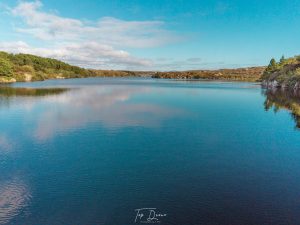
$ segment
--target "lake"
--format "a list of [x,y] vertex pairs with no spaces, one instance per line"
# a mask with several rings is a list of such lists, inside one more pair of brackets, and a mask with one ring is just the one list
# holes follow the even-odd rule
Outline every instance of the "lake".
[[201,225],[300,224],[300,132],[298,128],[300,123],[300,104],[297,99],[281,93],[266,92],[256,83],[243,83],[165,80],[126,78],[92,78],[88,79],[58,80],[30,83],[18,83],[0,88],[0,224],[53,225],[123,225],[153,223],[165,225]]

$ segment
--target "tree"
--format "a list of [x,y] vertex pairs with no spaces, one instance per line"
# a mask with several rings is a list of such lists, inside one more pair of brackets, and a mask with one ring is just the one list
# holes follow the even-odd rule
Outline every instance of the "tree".
[[4,76],[9,77],[13,76],[13,67],[10,61],[6,59],[2,58],[0,58],[0,76]]
[[270,66],[275,68],[277,64],[275,59],[273,57],[270,62]]
[[0,52],[0,58],[4,58],[7,59],[9,57],[9,53],[8,53],[1,51]]
[[266,70],[267,72],[271,72],[277,69],[277,64],[275,59],[273,58],[272,58]]
[[280,64],[284,65],[283,64],[285,63],[285,59],[284,55],[283,55],[280,60]]

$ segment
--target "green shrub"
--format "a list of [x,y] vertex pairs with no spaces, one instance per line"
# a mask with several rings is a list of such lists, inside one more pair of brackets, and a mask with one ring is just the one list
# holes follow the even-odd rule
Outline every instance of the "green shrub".
[[2,58],[0,58],[0,76],[12,77],[13,75],[13,66],[9,60]]
[[14,69],[16,73],[25,73],[34,74],[35,72],[34,68],[32,66],[28,65],[23,65],[25,66],[15,66],[15,69]]
[[9,58],[10,54],[2,51],[0,51],[0,58],[8,59]]
[[32,81],[41,81],[45,80],[46,75],[42,72],[40,71],[39,71],[35,74],[36,75],[32,77]]
[[300,68],[297,68],[294,73],[296,74],[294,75],[300,76]]

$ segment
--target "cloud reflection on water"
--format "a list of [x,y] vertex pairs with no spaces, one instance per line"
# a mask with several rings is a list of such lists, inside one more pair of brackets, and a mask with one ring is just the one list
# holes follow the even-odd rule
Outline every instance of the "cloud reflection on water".
[[[25,122],[29,122],[34,126],[27,128],[36,141],[45,141],[59,133],[64,133],[76,129],[80,129],[90,125],[100,125],[107,129],[116,130],[127,127],[135,127],[139,126],[152,128],[159,127],[163,120],[170,118],[182,113],[182,110],[160,104],[151,100],[151,94],[160,93],[161,90],[146,86],[102,85],[92,85],[76,87],[67,91],[57,92],[51,93],[48,88],[47,94],[34,96],[29,95],[25,98],[23,93],[21,96],[16,95],[17,91],[15,91],[13,96],[9,95],[5,96],[9,99],[9,108],[17,108],[22,111]],[[143,99],[143,94],[147,94],[147,99]],[[2,144],[8,145],[3,138]],[[36,93],[31,90],[30,93]],[[13,92],[10,89],[9,93]]]
[[5,153],[11,151],[13,147],[13,143],[12,142],[7,136],[8,135],[2,134],[0,132],[0,154],[4,152]]
[[180,113],[180,110],[169,108],[164,106],[151,103],[142,103],[130,101],[133,96],[151,91],[150,88],[142,87],[103,87],[97,86],[95,87],[91,87],[72,90],[59,96],[54,97],[50,96],[45,99],[45,100],[52,109],[46,110],[40,114],[36,131],[35,132],[35,137],[39,140],[45,140],[51,137],[58,132],[64,132],[72,129],[76,129],[96,122],[101,123],[106,129],[119,129],[125,127],[139,126],[156,127],[162,122],[162,120]]

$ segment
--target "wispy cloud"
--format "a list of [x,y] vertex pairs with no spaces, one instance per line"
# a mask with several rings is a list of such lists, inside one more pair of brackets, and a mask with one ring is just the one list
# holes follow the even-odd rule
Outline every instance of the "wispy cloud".
[[93,68],[118,69],[149,69],[153,64],[152,60],[132,56],[126,49],[139,48],[150,48],[162,46],[180,40],[179,36],[165,28],[165,22],[161,21],[127,21],[109,17],[102,17],[95,21],[89,21],[82,19],[77,19],[64,17],[52,12],[44,10],[42,2],[38,1],[28,2],[21,1],[13,8],[9,9],[10,15],[16,24],[15,32],[26,35],[42,43],[42,47],[37,47],[23,40],[11,42],[0,42],[0,50],[3,50],[16,53],[18,52],[27,53],[56,58],[76,65]]
[[76,41],[96,41],[102,44],[107,44],[117,46],[139,48],[143,48],[160,46],[170,42],[171,41],[176,41],[176,36],[172,32],[165,29],[163,27],[165,23],[162,21],[127,21],[109,17],[105,17],[101,18],[96,21],[89,21],[62,17],[49,12],[42,11],[42,4],[39,0],[34,2],[22,2],[14,8],[11,11],[14,16],[19,17],[23,20],[23,27],[16,29],[20,32],[28,33],[35,37],[43,40]]
[[128,52],[122,50],[118,50],[108,45],[104,45],[97,42],[88,42],[78,43],[74,42],[57,44],[46,48],[46,47],[41,48],[32,46],[22,41],[18,41],[16,42],[0,42],[0,48],[1,50],[13,53],[20,53],[33,54],[41,56],[59,59],[70,63],[76,65],[89,68],[117,68],[121,66],[128,68],[131,67],[148,67],[152,65],[152,61],[150,60],[135,57],[131,56]]

